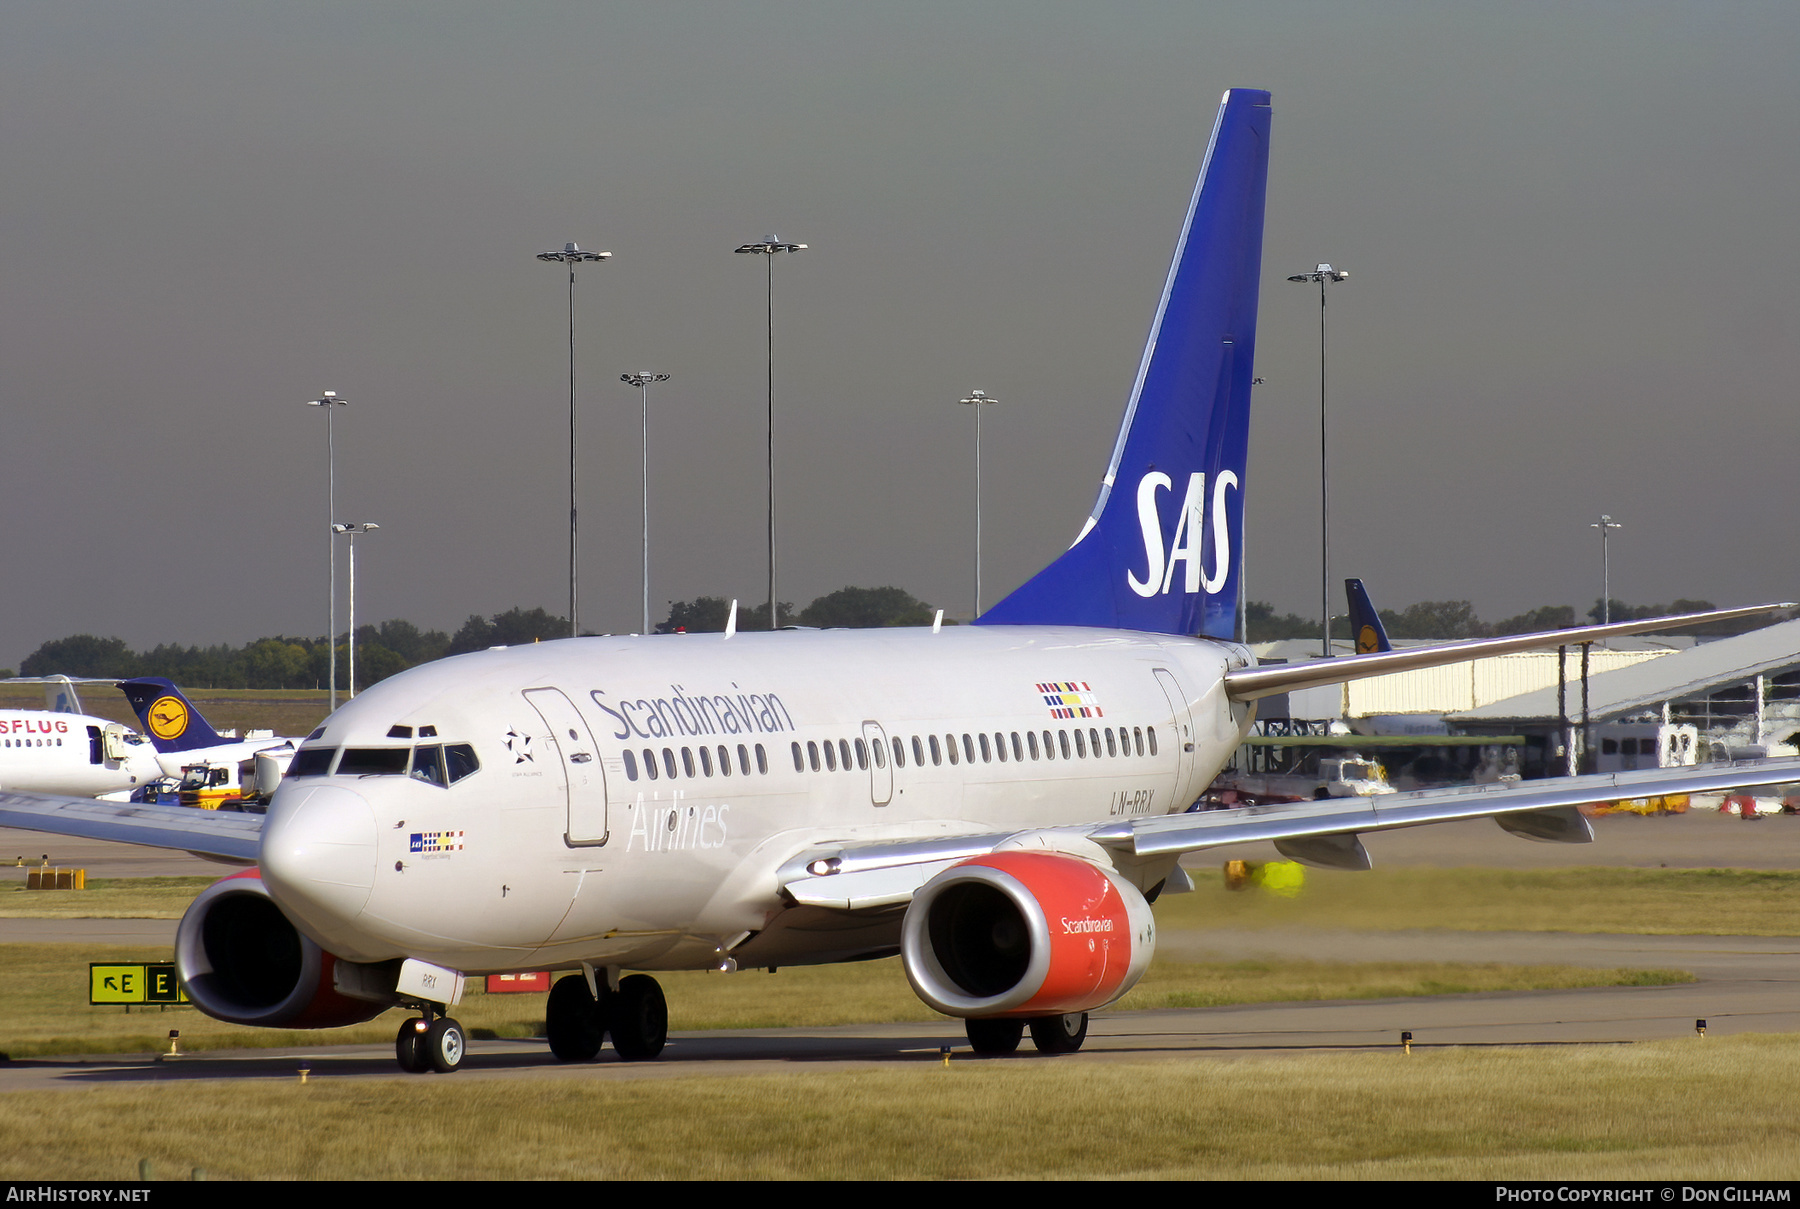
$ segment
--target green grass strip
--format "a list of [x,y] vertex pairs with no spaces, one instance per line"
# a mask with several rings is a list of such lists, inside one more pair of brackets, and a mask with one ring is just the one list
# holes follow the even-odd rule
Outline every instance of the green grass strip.
[[487,1079],[472,1075],[101,1086],[85,1091],[31,1091],[0,1095],[0,1179],[135,1180],[141,1158],[157,1179],[182,1179],[202,1167],[210,1180],[1121,1179],[1731,1180],[1792,1180],[1800,1175],[1800,1127],[1791,1102],[1800,1038],[1742,1036],[1620,1046],[1397,1050],[1221,1060],[956,1059],[720,1077],[670,1076],[607,1063],[539,1077]]

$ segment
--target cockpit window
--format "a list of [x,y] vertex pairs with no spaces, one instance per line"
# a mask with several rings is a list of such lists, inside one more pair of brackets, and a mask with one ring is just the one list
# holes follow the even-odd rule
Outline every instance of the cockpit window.
[[411,754],[411,748],[346,748],[336,770],[337,775],[348,776],[391,775],[405,775],[408,770]]
[[444,758],[448,773],[448,779],[451,785],[479,770],[479,764],[472,746],[467,744],[455,744],[444,746]]
[[[408,775],[414,779],[440,786],[451,785],[479,770],[479,763],[472,746],[467,744],[430,744],[417,747],[375,748],[346,748],[335,770],[337,775],[352,776]],[[329,775],[339,750],[334,747],[304,747],[295,754],[286,776],[290,778]]]
[[302,747],[295,755],[286,774],[288,778],[327,775],[338,749],[334,747],[324,747],[306,748]]
[[415,779],[440,786],[447,784],[442,759],[442,748],[438,745],[419,746],[414,750],[410,775]]

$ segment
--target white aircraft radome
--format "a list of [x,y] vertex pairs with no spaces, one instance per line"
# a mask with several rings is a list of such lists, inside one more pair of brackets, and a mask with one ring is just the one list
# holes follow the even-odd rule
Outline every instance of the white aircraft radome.
[[[1226,93],[1093,515],[1066,553],[969,627],[579,638],[456,656],[385,679],[341,708],[304,741],[264,817],[0,793],[0,824],[182,848],[255,865],[204,890],[179,925],[176,963],[191,1000],[212,1017],[250,1025],[313,1028],[361,1022],[396,1004],[416,1009],[395,1040],[402,1068],[453,1070],[463,1061],[464,1033],[449,1013],[469,975],[563,969],[546,1005],[550,1047],[563,1060],[593,1059],[608,1037],[621,1059],[654,1058],[666,1040],[666,1005],[651,970],[813,965],[899,953],[912,988],[933,1008],[963,1020],[978,1052],[1012,1051],[1028,1028],[1040,1051],[1078,1049],[1091,1013],[1129,991],[1155,951],[1154,900],[1191,887],[1178,862],[1183,853],[1260,839],[1314,865],[1367,868],[1360,832],[1485,816],[1531,840],[1590,841],[1584,801],[1800,780],[1800,760],[1590,777],[1500,787],[1186,813],[1250,728],[1257,699],[1303,686],[1668,627],[1664,619],[1261,668],[1234,636],[1270,111],[1267,92]],[[1692,616],[1694,622],[1759,612],[1744,608]]]

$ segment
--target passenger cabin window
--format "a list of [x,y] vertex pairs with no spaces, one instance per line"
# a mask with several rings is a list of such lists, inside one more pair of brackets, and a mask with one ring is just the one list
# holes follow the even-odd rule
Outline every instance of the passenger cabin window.
[[623,751],[623,761],[628,780],[633,781],[638,780],[639,775],[637,762],[634,754],[629,748]]

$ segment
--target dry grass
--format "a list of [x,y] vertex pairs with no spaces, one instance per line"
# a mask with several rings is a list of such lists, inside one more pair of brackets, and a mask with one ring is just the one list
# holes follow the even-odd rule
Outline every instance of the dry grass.
[[[1225,891],[1221,878],[1196,869],[1197,892],[1163,897],[1156,906],[1158,925],[1163,932],[1221,927],[1300,926],[1360,930],[1419,929],[1800,936],[1800,872],[1692,869],[1582,868],[1522,871],[1476,868],[1381,869],[1360,873],[1308,870],[1304,892],[1290,900],[1258,890]],[[214,879],[204,877],[95,880],[86,892],[23,890],[23,870],[6,869],[0,876],[0,918],[179,918],[194,894]]]
[[[163,950],[46,944],[5,946],[6,976],[0,983],[0,1050],[16,1058],[56,1054],[166,1051],[168,1030],[180,1029],[183,1048],[189,1051],[390,1042],[407,1014],[397,1009],[352,1028],[306,1032],[248,1028],[214,1021],[193,1008],[90,1006],[85,1003],[89,962],[169,960]],[[1693,980],[1677,971],[1588,970],[1575,967],[1432,963],[1341,964],[1308,962],[1154,963],[1142,984],[1121,1002],[1120,1009],[1209,1006],[1238,1003],[1357,998],[1382,998],[1464,992],[1621,985],[1659,985]],[[799,1027],[943,1020],[914,996],[896,959],[831,967],[791,967],[774,976],[752,970],[728,976],[707,971],[660,973],[675,1031]],[[475,1037],[521,1038],[542,1036],[545,1000],[541,994],[485,994],[477,985],[452,1012]]]
[[469,1077],[176,1084],[0,1095],[0,1179],[131,1180],[142,1157],[165,1179],[202,1166],[211,1179],[1167,1179],[1792,1180],[1800,1175],[1800,1129],[1790,1105],[1800,1038],[1744,1036],[1614,1047],[1429,1050],[1235,1060],[1177,1059],[1148,1063],[1067,1059],[965,1060],[764,1075],[644,1078],[608,1064],[547,1077],[492,1080]]
[[[183,685],[183,692],[194,701],[208,722],[218,729],[269,729],[279,736],[303,736],[319,725],[328,712],[328,692],[321,690],[193,689]],[[122,693],[108,686],[97,685],[77,685],[84,713],[120,722],[138,731],[143,729]],[[0,709],[43,710],[44,700],[42,689],[34,686],[0,686]]]
[[89,879],[86,890],[27,890],[23,869],[11,868],[6,871],[7,882],[0,883],[0,918],[67,919],[179,919],[197,894],[218,879],[204,876]]
[[1651,869],[1590,867],[1541,870],[1402,868],[1357,873],[1308,870],[1304,892],[1288,900],[1261,891],[1226,891],[1221,876],[1193,869],[1197,892],[1161,898],[1155,910],[1161,931],[1215,927],[1306,926],[1352,930],[1436,929],[1482,931],[1789,936],[1800,934],[1800,872],[1710,869]]

